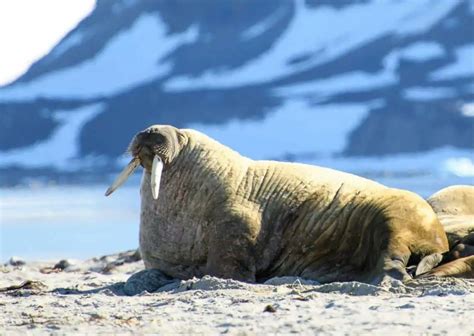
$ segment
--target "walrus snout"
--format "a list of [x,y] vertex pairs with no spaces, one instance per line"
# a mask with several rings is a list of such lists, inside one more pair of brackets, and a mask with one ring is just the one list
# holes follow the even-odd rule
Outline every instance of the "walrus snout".
[[111,194],[123,184],[139,165],[143,166],[147,172],[151,174],[151,189],[154,200],[158,198],[160,184],[163,167],[163,161],[161,157],[163,151],[165,140],[163,136],[157,132],[149,131],[148,129],[136,135],[129,146],[128,151],[133,157],[129,164],[124,169],[117,178],[107,190],[105,194],[107,197]]
[[161,175],[165,164],[168,166],[179,153],[179,135],[177,129],[171,126],[163,125],[153,125],[135,135],[127,150],[133,157],[129,164],[123,170],[111,186],[106,192],[106,197],[114,191],[131,175],[138,165],[142,165],[145,169],[147,173],[151,174],[151,189],[154,200],[158,198]]
[[155,155],[160,155],[159,146],[163,141],[161,136],[149,128],[145,130],[140,132],[134,136],[129,146],[128,147],[127,152],[133,157],[139,159],[140,165],[148,171],[151,171],[152,163],[153,159]]
[[151,171],[152,165],[152,161],[157,154],[164,163],[170,163],[171,159],[170,155],[175,149],[174,139],[170,139],[171,137],[167,132],[157,127],[150,127],[139,133],[135,136],[129,149],[129,152],[135,157],[139,157],[141,161],[141,165],[148,171]]
[[139,158],[141,166],[146,170],[151,173],[153,159],[155,155],[157,155],[153,150],[152,148],[145,146],[141,146],[137,149],[136,154],[132,155]]

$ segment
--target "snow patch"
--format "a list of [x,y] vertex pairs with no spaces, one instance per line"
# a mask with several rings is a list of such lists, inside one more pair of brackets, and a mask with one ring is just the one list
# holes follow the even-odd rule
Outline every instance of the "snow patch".
[[386,71],[390,71],[396,73],[398,69],[401,58],[402,59],[418,62],[422,62],[437,58],[442,57],[445,53],[444,49],[438,43],[430,42],[418,42],[401,49],[397,49],[391,52],[384,57],[383,62]]
[[285,96],[306,95],[310,94],[323,96],[346,92],[362,91],[387,86],[396,83],[398,79],[392,72],[385,70],[375,74],[371,74],[359,71],[356,71],[347,73],[322,80],[309,81],[302,84],[283,86],[272,90],[278,95]]
[[307,152],[328,154],[342,151],[346,146],[349,133],[356,127],[367,114],[369,108],[367,104],[357,104],[313,106],[303,100],[287,100],[281,107],[266,115],[264,120],[233,120],[223,125],[215,125],[193,124],[188,126],[204,133],[244,155],[253,159],[261,159],[280,158],[289,154],[294,155],[302,154]]
[[198,34],[196,26],[191,27],[185,32],[167,37],[167,27],[160,17],[152,14],[147,14],[138,18],[130,29],[112,38],[101,52],[93,58],[71,68],[54,72],[43,76],[29,83],[15,85],[4,89],[0,91],[0,100],[19,100],[34,99],[38,97],[89,98],[111,95],[144,82],[152,80],[165,75],[171,71],[172,63],[158,63],[162,59],[178,46],[196,40]]
[[247,40],[252,39],[262,34],[268,30],[274,25],[282,18],[285,13],[284,8],[280,8],[266,18],[260,22],[242,32],[241,36],[242,40]]
[[434,100],[454,97],[456,93],[454,89],[446,87],[410,87],[404,91],[403,95],[406,99],[416,101],[430,101]]
[[434,80],[447,80],[459,77],[466,77],[474,75],[474,44],[470,44],[459,48],[456,51],[456,62],[439,69],[431,74],[430,78]]
[[39,168],[46,167],[57,168],[65,171],[73,169],[70,165],[70,161],[79,155],[79,139],[80,131],[87,122],[97,116],[103,109],[103,104],[92,104],[74,110],[60,111],[55,111],[52,115],[54,119],[60,123],[60,124],[49,139],[34,144],[28,147],[10,151],[2,152],[0,158],[0,166],[9,166],[16,165],[31,168]]
[[[428,0],[418,1],[377,1],[361,4],[356,4],[338,10],[327,6],[313,8],[307,7],[303,1],[296,1],[294,17],[285,31],[269,50],[252,61],[237,69],[209,71],[199,77],[178,76],[169,80],[164,85],[166,90],[171,91],[192,90],[198,88],[224,88],[263,83],[287,76],[327,62],[339,57],[353,49],[361,47],[371,41],[389,34],[402,35],[413,34],[428,29],[438,20],[445,16],[459,2],[455,1],[441,1],[434,3]],[[296,55],[313,55],[308,61],[292,65],[290,61]]]
[[441,57],[445,54],[443,47],[438,43],[421,41],[410,45],[400,51],[400,56],[405,59],[413,61],[422,62],[433,59]]
[[468,103],[463,105],[462,104],[461,110],[462,114],[467,117],[474,117],[474,103]]

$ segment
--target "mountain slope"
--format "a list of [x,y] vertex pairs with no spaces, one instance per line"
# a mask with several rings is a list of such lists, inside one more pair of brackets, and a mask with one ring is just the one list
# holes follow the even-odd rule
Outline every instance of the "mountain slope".
[[137,0],[99,1],[96,9],[56,46],[51,53],[32,66],[27,73],[9,86],[0,88],[0,167],[18,166],[37,169],[78,170],[113,166],[126,147],[132,135],[150,124],[161,123],[197,128],[251,157],[302,160],[306,158],[328,158],[335,155],[354,156],[371,156],[439,150],[448,146],[463,149],[472,158],[474,126],[474,1],[397,1],[393,0],[340,2],[324,1],[156,1]]

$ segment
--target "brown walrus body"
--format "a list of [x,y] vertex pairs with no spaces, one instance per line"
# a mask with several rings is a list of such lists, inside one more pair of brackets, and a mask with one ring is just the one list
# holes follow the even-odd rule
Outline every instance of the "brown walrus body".
[[450,245],[451,246],[457,241],[474,232],[474,186],[462,185],[458,185],[445,188],[437,192],[428,198],[428,202],[432,207],[444,227],[447,234]]
[[[410,258],[418,258],[435,253],[442,253],[448,250],[448,242],[442,226],[428,203],[414,193],[390,188],[360,177],[329,169],[301,164],[249,160],[199,132],[158,125],[149,128],[135,137],[129,149],[145,168],[141,189],[140,249],[146,268],[158,269],[172,277],[183,279],[206,274],[253,282],[276,276],[299,276],[323,282],[356,280],[370,282],[378,282],[387,275],[404,280],[410,278],[404,269]],[[156,154],[164,163],[159,197],[155,201],[150,188],[152,161]]]
[[444,254],[441,261],[442,265],[435,268],[426,274],[436,276],[451,276],[467,278],[474,278],[474,186],[460,185],[442,189],[430,197],[428,201],[437,215],[443,225],[448,237],[450,247],[450,251]]

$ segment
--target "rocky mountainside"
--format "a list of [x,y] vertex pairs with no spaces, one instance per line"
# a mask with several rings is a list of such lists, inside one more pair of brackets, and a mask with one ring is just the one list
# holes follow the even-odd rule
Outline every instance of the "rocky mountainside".
[[19,169],[26,175],[29,171],[76,171],[114,168],[133,134],[151,124],[159,123],[199,129],[251,157],[301,160],[344,156],[374,156],[424,152],[445,148],[473,151],[474,140],[474,1],[401,0],[370,0],[348,1],[311,0],[304,1],[202,0],[197,1],[97,0],[97,8],[44,57],[32,66],[26,74],[10,85],[0,88],[0,168],[4,170]]

